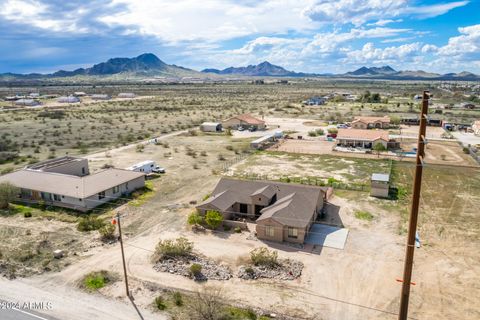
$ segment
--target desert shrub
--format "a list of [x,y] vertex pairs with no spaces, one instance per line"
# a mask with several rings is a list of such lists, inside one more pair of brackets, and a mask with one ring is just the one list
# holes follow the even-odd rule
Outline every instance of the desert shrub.
[[329,134],[336,134],[338,133],[338,129],[334,128],[329,128],[328,131]]
[[308,134],[308,136],[315,137],[317,136],[317,133],[314,131],[309,131]]
[[227,311],[228,317],[227,319],[232,320],[256,320],[257,316],[255,312],[251,309],[246,309],[235,307],[228,307]]
[[227,159],[221,154],[219,154],[217,158],[219,159],[217,160],[224,161]]
[[468,147],[463,147],[463,149],[462,149],[465,154],[469,154],[470,152]]
[[195,263],[191,265],[189,269],[190,275],[196,277],[200,275],[202,270],[202,266],[199,264],[198,264]]
[[193,298],[188,306],[189,310],[189,315],[192,320],[218,320],[225,319],[224,301],[225,299],[224,295],[221,289],[216,287],[206,287],[201,291],[196,292]]
[[200,214],[195,211],[188,216],[187,221],[188,224],[193,226],[197,226],[202,224],[203,222],[203,218]]
[[102,240],[105,241],[115,240],[115,232],[116,228],[115,225],[111,224],[107,224],[99,229],[98,230]]
[[165,310],[167,307],[165,301],[165,300],[162,296],[158,296],[154,299],[154,303],[158,310]]
[[315,131],[318,136],[323,136],[324,134],[324,130],[320,128],[318,129],[315,130]]
[[108,283],[112,282],[113,278],[107,271],[103,270],[101,271],[91,272],[85,276],[82,282],[83,287],[89,290],[97,290],[104,287]]
[[193,247],[193,243],[189,241],[185,237],[181,237],[174,240],[170,239],[164,240],[159,241],[155,249],[154,260],[162,259],[168,257],[174,258],[177,257],[188,256],[192,253]]
[[223,227],[224,231],[228,231],[227,232],[231,230],[231,226],[227,225],[224,225]]
[[205,221],[208,226],[212,228],[210,229],[215,229],[222,223],[223,219],[223,218],[222,214],[217,211],[210,210],[206,213],[205,217]]
[[279,264],[278,263],[278,253],[279,252],[271,250],[273,251],[268,250],[266,247],[260,247],[262,248],[257,248],[251,251],[250,254],[250,258],[252,263],[257,266],[261,266],[274,267]]
[[207,156],[207,152],[205,151],[201,151],[200,155],[201,153],[201,156],[205,156],[203,157]]
[[136,152],[143,152],[145,148],[146,147],[142,144],[137,144],[136,147]]
[[355,216],[357,219],[369,221],[373,220],[374,217],[373,216],[370,212],[364,211],[356,211],[355,214]]
[[80,231],[90,231],[97,230],[105,226],[105,222],[97,217],[91,216],[86,216],[88,217],[81,218],[79,222],[78,221],[77,229]]
[[20,191],[20,189],[9,182],[4,182],[0,183],[0,209],[6,209],[9,207],[9,203],[15,200]]
[[241,233],[242,231],[243,230],[239,227],[235,227],[234,230],[235,233]]
[[26,211],[25,213],[24,211],[24,216],[25,218],[29,218],[32,217],[32,212],[30,211]]
[[177,291],[175,292],[173,292],[172,297],[175,305],[178,306],[183,306],[184,302],[183,301],[183,297],[181,293]]

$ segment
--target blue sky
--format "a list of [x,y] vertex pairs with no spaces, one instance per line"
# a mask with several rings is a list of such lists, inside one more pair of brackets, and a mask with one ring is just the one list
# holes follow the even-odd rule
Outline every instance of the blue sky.
[[290,70],[321,73],[330,72],[337,73],[349,71],[364,65],[369,66],[389,65],[398,70],[424,70],[441,73],[467,71],[480,74],[480,0],[448,1],[370,0],[265,0],[261,1],[247,0],[157,0],[0,0],[0,73],[7,72],[25,73],[36,72],[43,73],[89,66],[112,57],[131,57],[150,51],[167,63],[180,65],[198,70],[209,67],[221,68],[259,63],[266,60]]

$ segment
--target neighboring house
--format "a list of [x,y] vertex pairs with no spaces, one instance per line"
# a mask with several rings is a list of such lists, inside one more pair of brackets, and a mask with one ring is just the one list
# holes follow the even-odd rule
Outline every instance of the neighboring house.
[[250,145],[252,148],[260,150],[265,148],[274,144],[277,139],[278,138],[274,135],[276,134],[269,134],[258,138],[250,143]]
[[381,129],[389,128],[390,124],[390,117],[386,116],[382,117],[355,117],[354,121],[352,121],[351,126],[352,128],[357,129],[370,129],[374,128]]
[[78,97],[74,96],[62,96],[57,99],[57,102],[62,103],[76,103],[80,102],[80,99]]
[[323,207],[329,189],[313,186],[301,185],[268,181],[251,181],[226,178],[221,178],[214,190],[212,196],[196,207],[199,213],[204,214],[210,210],[218,211],[227,219],[245,218],[256,220],[256,232],[259,239],[283,242],[283,241],[299,243],[303,243],[307,233]]
[[467,102],[463,103],[461,103],[460,106],[460,108],[467,109],[474,109],[476,108],[475,104]]
[[112,98],[109,95],[105,94],[94,94],[90,97],[94,100],[109,100]]
[[145,174],[121,169],[108,169],[89,175],[88,160],[74,157],[67,156],[45,161],[27,167],[21,170],[0,176],[0,182],[8,181],[21,189],[18,201],[29,203],[44,203],[48,205],[63,207],[86,212],[102,204],[130,193],[145,186]]
[[74,92],[74,96],[78,97],[82,97],[88,95],[84,92]]
[[221,123],[213,122],[205,122],[200,125],[200,130],[204,132],[221,132],[222,130],[222,125]]
[[120,98],[128,99],[132,99],[136,97],[135,93],[125,92],[127,93],[119,93],[117,97]]
[[339,129],[336,139],[337,146],[350,147],[359,147],[367,149],[371,149],[378,143],[382,144],[386,148],[390,148],[395,143],[394,140],[390,140],[389,137],[388,131],[384,130],[377,130],[355,129]]
[[321,105],[325,104],[326,100],[324,97],[321,97],[315,96],[308,99],[303,103],[306,105],[311,105],[309,106],[316,105]]
[[373,173],[371,179],[371,196],[383,198],[388,198],[389,194],[389,190],[390,178],[389,174],[385,174]]
[[471,127],[475,135],[480,136],[480,120],[477,120],[473,122],[472,127]]
[[241,115],[235,116],[226,120],[222,122],[223,127],[225,128],[238,129],[238,127],[242,126],[247,128],[252,127],[253,127],[260,130],[265,129],[266,125],[265,126],[265,121],[258,119],[249,114],[243,114]]
[[32,99],[26,99],[22,98],[15,101],[15,105],[22,106],[36,106],[41,104],[36,100]]

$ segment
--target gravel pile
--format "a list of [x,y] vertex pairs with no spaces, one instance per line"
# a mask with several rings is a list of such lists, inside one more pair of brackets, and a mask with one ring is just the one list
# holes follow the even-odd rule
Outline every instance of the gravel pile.
[[[167,272],[180,275],[191,278],[197,281],[216,280],[228,280],[233,277],[230,269],[226,266],[217,264],[213,261],[209,260],[205,258],[192,255],[192,256],[186,258],[168,259],[164,259],[156,263],[154,266],[155,271]],[[196,276],[190,275],[190,266],[193,264],[198,264],[202,266],[201,273]]]
[[244,266],[240,266],[237,275],[240,278],[246,280],[253,280],[261,278],[275,279],[282,280],[293,280],[301,276],[302,271],[304,266],[301,262],[288,259],[284,260],[279,260],[279,264],[275,267],[257,266],[252,265]]

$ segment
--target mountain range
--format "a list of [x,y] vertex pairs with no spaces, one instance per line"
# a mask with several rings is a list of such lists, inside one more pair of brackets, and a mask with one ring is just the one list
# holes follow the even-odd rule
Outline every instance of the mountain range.
[[367,79],[414,80],[457,80],[480,81],[480,76],[468,72],[440,74],[420,70],[416,71],[398,71],[389,66],[375,67],[362,67],[356,70],[342,74],[316,74],[290,71],[280,66],[272,64],[266,61],[256,65],[249,65],[245,67],[230,67],[222,70],[210,68],[202,70],[201,72],[175,65],[170,65],[164,62],[152,53],[145,53],[133,58],[112,58],[105,62],[98,63],[88,68],[81,68],[71,71],[60,70],[51,74],[18,74],[8,73],[0,74],[0,80],[7,81],[29,79],[39,80],[46,79],[67,79],[71,77],[80,78],[101,77],[102,79],[135,78],[145,78],[161,76],[166,77],[173,77],[220,78],[234,76],[281,77],[321,77]]

